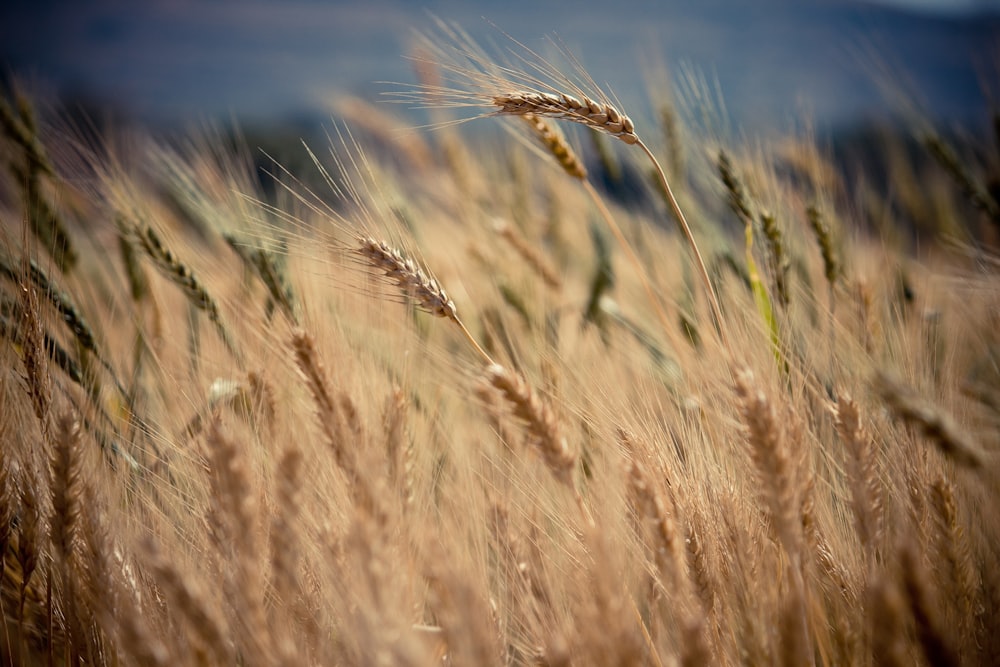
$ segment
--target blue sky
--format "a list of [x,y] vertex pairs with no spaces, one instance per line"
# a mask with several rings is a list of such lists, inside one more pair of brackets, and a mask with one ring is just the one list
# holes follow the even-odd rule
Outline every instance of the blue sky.
[[[911,79],[936,112],[943,117],[974,116],[985,107],[981,82],[996,78],[1000,52],[999,1],[987,0],[784,0],[624,1],[609,13],[604,2],[580,0],[571,3],[513,0],[504,3],[431,0],[421,7],[406,0],[320,2],[316,0],[150,0],[140,3],[114,0],[77,3],[6,2],[0,12],[0,56],[18,76],[59,89],[85,91],[117,104],[142,120],[175,122],[227,115],[263,119],[299,112],[318,112],[337,91],[351,91],[376,99],[381,80],[409,81],[414,78],[404,57],[414,30],[432,27],[426,11],[460,23],[481,39],[497,36],[482,15],[519,39],[533,44],[554,31],[573,49],[598,81],[608,81],[627,104],[647,102],[636,66],[657,62],[676,74],[683,66],[718,79],[729,109],[739,123],[749,126],[779,126],[804,107],[813,111],[821,122],[839,122],[884,109],[885,103],[873,81],[870,53],[876,53]],[[992,18],[968,20],[970,12],[990,10]],[[916,12],[886,11],[887,5],[920,10]]]

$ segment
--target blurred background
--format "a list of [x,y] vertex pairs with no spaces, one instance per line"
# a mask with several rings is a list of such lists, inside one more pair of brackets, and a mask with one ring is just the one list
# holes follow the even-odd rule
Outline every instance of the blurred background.
[[945,125],[987,126],[1000,86],[1000,0],[704,0],[623,1],[610,10],[608,3],[584,0],[568,3],[515,0],[483,2],[384,0],[360,1],[264,0],[96,0],[88,2],[5,2],[0,10],[0,60],[5,78],[15,77],[30,89],[56,94],[71,106],[134,119],[154,127],[172,128],[198,122],[236,119],[249,124],[309,124],[328,120],[335,97],[346,92],[373,101],[391,87],[378,81],[412,82],[416,79],[406,58],[416,31],[431,29],[433,15],[459,23],[480,41],[499,39],[498,28],[534,47],[553,32],[579,57],[598,83],[607,82],[631,114],[650,101],[646,88],[652,72],[667,72],[675,82],[682,72],[698,72],[721,91],[730,123],[749,136],[784,129],[806,114],[820,127],[840,128],[889,116],[899,106],[881,83],[891,79],[926,113]]

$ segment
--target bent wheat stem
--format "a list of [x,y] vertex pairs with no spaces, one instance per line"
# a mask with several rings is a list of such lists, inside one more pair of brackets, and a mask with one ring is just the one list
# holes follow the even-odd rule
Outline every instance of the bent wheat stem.
[[671,188],[662,168],[654,155],[646,145],[637,136],[635,144],[645,153],[652,163],[671,209],[683,232],[694,256],[701,278],[704,283],[712,312],[722,344],[728,353],[732,352],[718,300],[704,261],[685,216]]

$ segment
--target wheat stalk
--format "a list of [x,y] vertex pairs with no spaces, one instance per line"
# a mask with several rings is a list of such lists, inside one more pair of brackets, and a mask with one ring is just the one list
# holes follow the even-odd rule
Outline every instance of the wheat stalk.
[[838,399],[835,411],[837,433],[848,449],[848,478],[852,496],[852,508],[861,541],[868,553],[870,563],[874,564],[876,551],[883,535],[883,516],[884,512],[878,472],[876,465],[874,445],[869,434],[862,424],[858,404],[850,396],[842,395]]

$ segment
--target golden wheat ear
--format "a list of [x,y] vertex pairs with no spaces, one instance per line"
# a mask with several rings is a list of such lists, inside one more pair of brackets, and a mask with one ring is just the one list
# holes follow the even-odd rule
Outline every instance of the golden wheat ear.
[[573,476],[579,456],[569,445],[562,433],[557,415],[522,376],[499,364],[494,363],[488,366],[485,373],[486,382],[501,393],[514,415],[524,426],[553,476],[571,490],[583,518],[591,528],[595,526],[594,518],[585,504]]
[[528,114],[554,117],[585,125],[593,129],[610,135],[630,145],[638,144],[639,138],[635,132],[635,126],[631,119],[610,104],[597,102],[585,96],[580,99],[565,93],[555,94],[523,91],[497,95],[493,97],[493,104],[498,107],[501,114],[523,115]]
[[476,351],[487,364],[494,364],[493,360],[474,338],[459,316],[456,306],[442,286],[432,278],[413,260],[404,256],[402,252],[385,242],[377,240],[369,236],[358,238],[358,245],[353,251],[365,260],[367,264],[396,286],[406,298],[411,299],[419,308],[432,315],[450,320],[455,323]]

